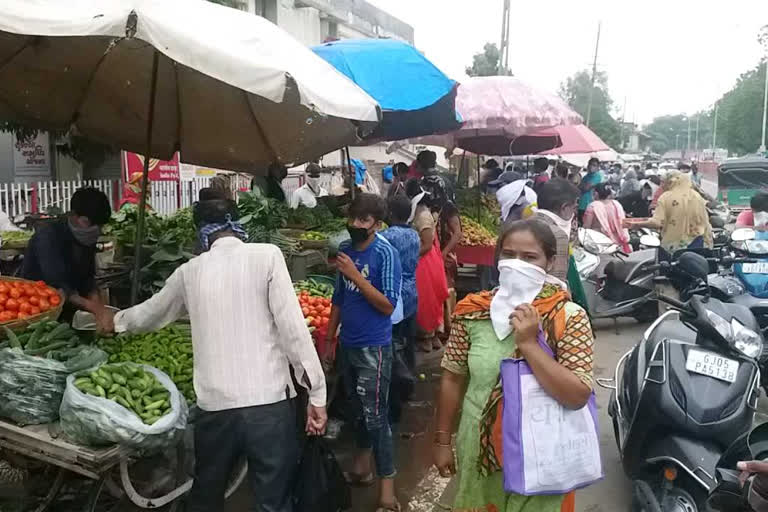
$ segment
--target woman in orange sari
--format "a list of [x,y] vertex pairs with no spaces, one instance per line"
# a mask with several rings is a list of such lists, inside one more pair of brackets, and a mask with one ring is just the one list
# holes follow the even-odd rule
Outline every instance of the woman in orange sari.
[[[433,455],[436,466],[443,477],[458,471],[458,489],[453,512],[573,512],[574,494],[528,496],[506,493],[503,486],[501,442],[501,409],[503,405],[500,381],[500,362],[512,356],[525,358],[541,386],[555,399],[567,408],[578,409],[585,405],[592,391],[592,353],[593,337],[589,320],[584,310],[571,301],[563,283],[545,273],[552,266],[556,253],[556,242],[549,226],[533,219],[511,223],[498,240],[496,261],[501,261],[501,289],[467,296],[456,307],[450,336],[442,363],[443,371],[438,398]],[[535,341],[540,325],[556,358],[552,358]],[[513,313],[498,318],[505,304],[497,305],[496,297],[503,297]],[[452,446],[453,432],[460,412],[460,420],[456,439],[457,467]],[[499,329],[509,333],[500,338]]]

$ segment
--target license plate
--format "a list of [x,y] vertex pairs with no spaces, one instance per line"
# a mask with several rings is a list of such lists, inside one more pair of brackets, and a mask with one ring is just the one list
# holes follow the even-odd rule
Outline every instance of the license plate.
[[707,376],[731,383],[735,381],[740,362],[708,352],[693,349],[688,352],[686,364],[687,371]]
[[763,274],[768,274],[768,262],[760,262],[756,263],[744,263],[742,266],[742,273]]

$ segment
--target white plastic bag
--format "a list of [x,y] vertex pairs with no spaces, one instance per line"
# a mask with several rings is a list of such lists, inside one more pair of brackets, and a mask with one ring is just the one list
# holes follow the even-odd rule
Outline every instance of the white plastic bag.
[[187,426],[188,409],[186,402],[171,379],[163,372],[151,366],[141,365],[145,370],[154,374],[160,384],[168,390],[171,411],[151,425],[145,424],[135,413],[108,399],[97,397],[83,393],[73,384],[78,375],[73,374],[68,377],[60,411],[60,423],[63,434],[73,442],[88,445],[105,445],[116,443],[132,447],[145,452],[154,452],[176,443]]
[[87,346],[82,346],[69,350],[75,352],[75,356],[65,362],[25,354],[19,349],[0,349],[0,412],[0,416],[8,418],[23,426],[48,423],[57,421],[67,376],[72,373],[99,365],[107,361],[107,354],[98,348]]

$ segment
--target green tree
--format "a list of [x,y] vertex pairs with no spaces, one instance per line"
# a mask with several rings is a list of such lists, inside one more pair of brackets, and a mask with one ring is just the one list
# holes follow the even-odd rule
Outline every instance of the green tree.
[[500,65],[500,52],[496,44],[490,43],[486,43],[482,52],[478,53],[473,56],[473,64],[465,69],[466,74],[471,77],[482,76],[496,76],[501,74]]
[[765,79],[766,65],[761,63],[751,70],[741,75],[734,87],[723,96],[719,101],[718,133],[717,138],[719,146],[724,146],[733,154],[740,155],[755,152],[761,143],[763,98]]
[[[596,76],[593,93],[590,127],[604,142],[615,149],[620,149],[621,143],[621,130],[620,125],[612,115],[614,103],[609,94],[607,84],[607,75],[603,72],[599,72]],[[591,84],[591,75],[587,70],[583,70],[566,79],[560,86],[560,96],[576,111],[586,120],[590,94]]]
[[[652,152],[660,154],[673,150],[686,150],[688,146],[688,132],[689,126],[688,117],[683,114],[659,116],[642,130],[651,138],[650,144]],[[691,152],[696,150],[696,128],[698,119],[698,147],[700,151],[711,147],[713,130],[713,110],[696,113],[690,117],[690,136]]]

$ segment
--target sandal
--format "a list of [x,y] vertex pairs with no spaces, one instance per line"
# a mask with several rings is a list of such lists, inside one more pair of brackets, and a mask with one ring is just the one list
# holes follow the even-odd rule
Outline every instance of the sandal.
[[373,474],[374,473],[370,473],[363,475],[352,472],[344,472],[343,475],[347,483],[352,486],[357,487],[366,487],[371,486],[375,482],[375,478]]
[[401,512],[401,507],[400,503],[396,501],[394,504],[391,504],[387,505],[381,504],[377,507],[376,512]]
[[432,343],[430,339],[428,338],[423,338],[418,341],[418,344],[417,349],[422,352],[427,353],[433,352],[432,351]]
[[438,351],[442,349],[443,345],[441,341],[438,336],[434,336],[431,341],[431,347],[433,351]]

